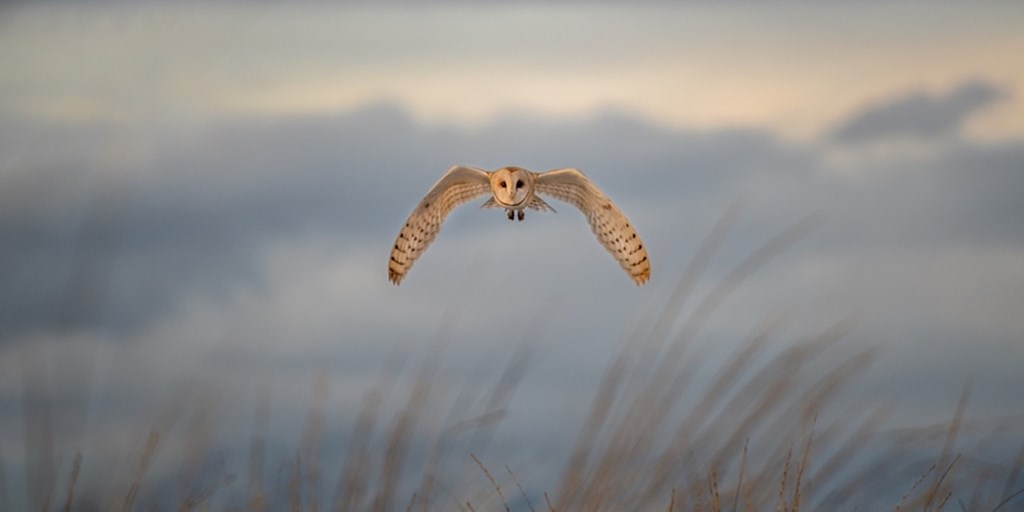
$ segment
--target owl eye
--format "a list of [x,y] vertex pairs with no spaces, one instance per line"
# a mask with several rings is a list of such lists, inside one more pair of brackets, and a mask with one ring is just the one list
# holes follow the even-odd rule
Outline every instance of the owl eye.
[[515,185],[517,189],[520,188],[522,188],[524,184],[522,180],[517,180],[516,184]]
[[500,183],[500,187],[503,188],[507,188],[507,182],[503,181],[501,182]]

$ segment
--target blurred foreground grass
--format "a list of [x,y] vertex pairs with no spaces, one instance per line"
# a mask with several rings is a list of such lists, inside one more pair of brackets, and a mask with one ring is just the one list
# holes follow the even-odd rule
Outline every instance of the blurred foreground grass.
[[[209,437],[219,409],[202,400],[179,435],[185,443],[168,443],[177,422],[164,420],[127,443],[137,448],[116,471],[73,454],[62,464],[44,464],[28,475],[30,510],[197,510],[388,511],[392,510],[619,511],[979,510],[1024,510],[1024,443],[1017,427],[1001,445],[1016,447],[998,460],[958,448],[966,431],[972,438],[993,439],[1004,426],[969,420],[964,413],[970,394],[969,385],[945,424],[892,432],[879,428],[886,416],[885,404],[847,403],[841,392],[854,384],[875,355],[869,351],[825,359],[854,326],[843,321],[812,337],[769,349],[785,324],[785,317],[767,318],[731,356],[717,363],[690,348],[706,319],[741,282],[807,231],[809,222],[799,223],[755,251],[701,298],[693,298],[694,284],[707,267],[736,213],[725,216],[702,244],[657,318],[646,328],[639,329],[608,366],[560,469],[520,467],[514,472],[505,462],[464,447],[486,447],[523,375],[529,357],[514,358],[486,396],[469,406],[456,398],[441,416],[448,395],[438,375],[441,350],[419,367],[402,406],[389,411],[381,405],[392,391],[387,384],[367,393],[357,416],[346,426],[328,424],[324,408],[330,382],[324,377],[315,378],[313,400],[300,437],[284,450],[267,439],[268,404],[256,408],[245,460],[233,464],[212,446]],[[171,468],[174,479],[154,476],[154,466],[161,457]],[[466,435],[478,438],[473,445],[455,442]],[[345,432],[344,442],[330,441]],[[567,418],[547,418],[563,425]],[[27,458],[50,456],[28,452]]]

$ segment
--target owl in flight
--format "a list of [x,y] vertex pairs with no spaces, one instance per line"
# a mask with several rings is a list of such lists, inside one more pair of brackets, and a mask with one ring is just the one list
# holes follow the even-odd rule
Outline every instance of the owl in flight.
[[398,285],[415,261],[436,237],[445,218],[456,206],[485,195],[491,195],[481,208],[505,208],[509,220],[524,220],[524,209],[555,212],[539,195],[549,196],[573,204],[583,213],[599,241],[619,263],[623,270],[639,285],[644,284],[650,277],[650,265],[647,252],[636,232],[621,211],[581,172],[573,167],[537,173],[518,167],[506,167],[490,172],[475,167],[453,166],[431,188],[409,217],[399,234],[392,249],[388,266],[389,280]]

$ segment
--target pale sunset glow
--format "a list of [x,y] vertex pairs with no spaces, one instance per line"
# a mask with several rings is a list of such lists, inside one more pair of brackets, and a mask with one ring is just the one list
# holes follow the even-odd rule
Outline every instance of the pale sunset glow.
[[[551,8],[535,5],[489,8],[457,3],[406,8],[351,7],[326,3],[253,10],[242,4],[228,3],[209,7],[202,4],[10,7],[0,37],[0,64],[17,72],[1,78],[3,110],[27,116],[118,119],[182,113],[206,116],[316,114],[346,112],[366,103],[388,101],[405,106],[421,121],[478,125],[509,114],[525,113],[544,116],[586,116],[608,109],[631,111],[664,125],[707,129],[735,125],[758,126],[805,138],[819,132],[856,107],[899,90],[922,89],[940,93],[966,77],[981,77],[1017,91],[1024,82],[1024,68],[1016,62],[1024,52],[1024,34],[1018,21],[1024,8],[1010,2],[978,13],[969,5],[928,6],[904,2],[881,11],[872,5],[776,6],[646,5],[631,9],[613,5]],[[973,119],[971,132],[990,139],[1024,132],[1024,100],[1014,97],[997,113]]]

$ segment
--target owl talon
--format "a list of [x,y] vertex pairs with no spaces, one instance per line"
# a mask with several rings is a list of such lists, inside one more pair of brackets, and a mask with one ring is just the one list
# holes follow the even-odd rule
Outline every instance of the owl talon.
[[510,221],[514,219],[514,211],[510,209],[508,210],[507,211],[507,216]]
[[524,211],[523,210],[519,210],[518,213],[518,221],[522,221],[524,219],[525,215]]

